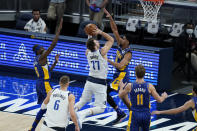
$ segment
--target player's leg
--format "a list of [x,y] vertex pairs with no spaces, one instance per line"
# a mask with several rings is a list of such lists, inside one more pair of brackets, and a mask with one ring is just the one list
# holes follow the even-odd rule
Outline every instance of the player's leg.
[[135,112],[131,111],[130,111],[128,124],[127,129],[126,131],[139,131],[139,124],[137,119],[135,118],[137,118],[137,114]]
[[[51,85],[49,81],[44,81],[44,85],[45,91],[42,91],[45,93],[46,91],[46,95],[49,91],[53,90],[52,89]],[[45,95],[45,97],[44,100],[46,97]]]
[[[92,86],[90,82],[88,81],[87,81],[84,88],[82,95],[80,99],[80,101],[75,104],[75,111],[77,111],[81,109],[86,103],[92,100],[92,93],[93,95],[91,88]],[[82,123],[84,119],[86,116],[87,114],[88,116],[89,112],[87,109],[79,112],[76,112],[78,124],[79,124],[80,130],[82,127]]]
[[114,79],[111,84],[107,86],[107,102],[115,109],[117,113],[117,116],[116,121],[115,119],[113,123],[115,124],[120,122],[128,116],[118,107],[118,106],[110,95],[110,92],[114,91],[118,92],[119,88],[119,83],[123,78],[124,80],[124,78],[126,74],[126,72],[122,72],[114,74],[113,79],[114,77]]
[[[37,104],[38,102],[38,104],[42,104],[47,95],[45,89],[45,85],[43,81],[39,81],[41,82],[37,82],[36,87],[37,94],[38,100]],[[34,121],[30,130],[30,131],[34,131],[42,118],[46,111],[46,106],[44,110],[44,108],[39,110],[39,112],[38,112]]]
[[87,102],[91,101],[92,97],[91,84],[89,81],[87,81],[84,88],[82,95],[80,99],[80,101],[75,104],[75,110],[77,111],[81,109]]
[[107,85],[107,101],[110,105],[111,106],[115,109],[119,108],[118,107],[117,105],[110,94],[112,91],[118,92],[118,89],[119,83],[121,79],[122,78],[118,75],[120,74],[114,74],[113,78],[115,79],[111,82],[111,83]]
[[107,99],[107,92],[106,94],[107,90],[107,86],[106,85],[96,84],[95,85],[93,88],[93,92],[95,97],[95,101],[94,106],[96,107],[92,108],[92,113],[93,115],[97,114],[102,113],[105,111]]
[[36,84],[37,100],[38,98],[37,104],[42,104],[46,96],[47,96],[45,88],[44,81],[37,81]]
[[[96,107],[86,109],[79,112],[78,113],[80,117],[79,122],[83,121],[87,116],[98,114],[104,112],[104,111],[106,107],[106,89],[107,89],[106,85],[91,83],[93,82],[89,82],[89,84],[88,84],[91,88],[91,90],[93,93],[95,97],[95,101],[94,106]],[[92,97],[91,95],[90,98]]]
[[122,118],[126,118],[127,115],[121,110],[115,102],[111,95],[110,96],[110,92],[114,91],[116,91],[112,89],[110,85],[108,85],[107,88],[107,102],[111,105],[109,106],[113,107],[113,109],[117,112],[117,116],[116,120],[113,121],[114,124],[116,124],[123,120]]
[[112,91],[116,91],[112,89],[110,85],[108,85],[107,88],[107,101],[110,105],[112,107],[115,109],[118,107],[117,105],[110,94]]
[[151,113],[149,112],[144,112],[146,113],[141,113],[142,123],[141,121],[141,126],[143,131],[149,131],[150,129],[151,117]]
[[43,124],[42,125],[40,131],[55,131],[55,130],[50,128]]
[[[90,101],[92,99],[92,95],[94,94],[95,100],[94,108],[89,108],[82,111],[83,112],[82,116],[86,117],[91,115],[96,114],[103,112],[106,107],[106,88],[107,88],[106,86],[101,84],[97,84],[87,81],[87,83],[86,83],[84,91],[86,91],[87,88],[87,92],[88,91],[90,92],[85,93],[87,98],[84,98],[85,99]],[[82,97],[83,97],[83,93],[84,94],[83,92]]]

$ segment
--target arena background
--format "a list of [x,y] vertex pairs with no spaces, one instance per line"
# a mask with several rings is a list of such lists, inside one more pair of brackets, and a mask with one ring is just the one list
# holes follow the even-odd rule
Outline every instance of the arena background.
[[[47,48],[54,35],[43,35],[15,30],[17,22],[23,13],[31,13],[31,9],[35,8],[41,8],[41,15],[46,21],[46,16],[48,5],[48,0],[39,1],[37,0],[30,0],[27,2],[24,0],[0,0],[0,58],[0,109],[1,113],[7,113],[4,115],[0,115],[1,122],[0,125],[0,130],[15,131],[27,130],[30,127],[34,117],[39,109],[39,107],[36,103],[37,98],[35,90],[35,83],[36,77],[32,67],[33,53],[31,49],[33,43],[38,42],[43,44]],[[146,75],[146,80],[153,83],[159,92],[167,91],[170,97],[162,104],[157,103],[152,97],[151,99],[151,110],[160,110],[178,107],[191,98],[191,94],[192,86],[183,84],[187,80],[187,76],[183,72],[179,70],[172,73],[172,71],[178,64],[173,58],[173,43],[169,43],[164,40],[160,43],[149,41],[145,41],[143,38],[143,41],[138,41],[132,45],[134,54],[130,73],[132,82],[134,79],[133,68],[137,63],[141,63],[145,64],[149,71]],[[49,62],[53,61],[52,56],[58,53],[61,53],[60,62],[52,75],[52,84],[56,87],[58,87],[58,80],[61,75],[68,74],[71,78],[72,83],[69,89],[76,97],[76,101],[78,101],[81,95],[87,74],[87,63],[83,55],[85,48],[85,38],[74,37],[77,33],[80,23],[88,19],[88,11],[84,0],[67,0],[67,7],[65,11],[63,28],[58,46],[54,50],[49,58]],[[161,8],[158,17],[162,25],[162,38],[168,39],[168,28],[172,26],[173,23],[177,22],[186,23],[192,20],[196,23],[196,3],[187,1],[174,1],[165,1],[165,4]],[[166,115],[156,116],[152,116],[150,129],[154,131],[159,131],[163,130],[168,131],[190,131],[197,125],[192,115],[191,110],[172,116]],[[112,13],[121,34],[125,34],[125,26],[129,17],[142,18],[143,16],[143,10],[138,1],[132,0],[110,0],[107,9]],[[127,124],[128,118],[120,124],[114,125],[111,122],[115,119],[116,114],[112,108],[108,104],[107,108],[103,114],[98,115],[87,118],[83,126],[83,131],[120,130],[125,130]],[[121,108],[128,114],[129,114],[127,109],[119,99],[116,93],[112,93],[113,97]],[[105,27],[105,31],[111,33],[108,20],[104,18]],[[114,46],[110,53],[109,57],[113,59],[116,46]],[[17,123],[13,126],[9,126],[11,118],[18,118],[13,122]],[[111,66],[108,78],[110,79],[114,70]],[[191,81],[196,81],[196,76],[191,74]],[[92,102],[90,102],[84,109],[92,106]],[[73,130],[73,125],[68,126],[68,130]],[[73,47],[82,49],[77,51],[73,50]],[[60,49],[65,47],[64,52]],[[22,121],[26,122],[23,127]],[[32,119],[28,121],[30,116]],[[76,2],[79,5],[76,7]],[[141,35],[142,32],[136,35]]]

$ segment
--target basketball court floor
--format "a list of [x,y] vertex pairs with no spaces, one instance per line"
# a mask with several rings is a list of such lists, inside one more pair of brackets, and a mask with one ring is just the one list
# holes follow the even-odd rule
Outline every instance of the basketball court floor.
[[[30,127],[40,107],[36,104],[37,98],[36,94],[35,85],[36,81],[30,78],[25,76],[15,75],[9,75],[1,73],[0,74],[0,131],[27,131]],[[155,115],[151,117],[151,121],[150,130],[153,131],[191,131],[197,124],[194,119],[190,110],[176,115],[163,115],[157,116]],[[125,130],[127,125],[128,117],[122,122],[116,125],[112,125],[112,121],[116,118],[116,114],[112,108],[108,104],[104,113],[86,118],[84,122],[82,131],[118,131]],[[151,96],[151,111],[156,110],[162,110],[177,107],[183,104],[183,103],[191,98],[191,94],[189,95],[168,92],[169,96],[162,104],[157,103]],[[76,80],[71,80],[70,88],[69,86],[68,90],[71,91],[75,96],[78,102],[83,90],[84,82],[80,82]],[[112,92],[113,97],[118,105],[128,114],[129,113],[126,107],[115,92]],[[71,121],[67,129],[69,131],[74,131],[74,126]],[[83,109],[94,106],[93,105],[92,101],[85,106]],[[58,83],[53,82],[54,88],[58,88]],[[40,123],[36,131],[40,131],[39,130],[41,124]]]

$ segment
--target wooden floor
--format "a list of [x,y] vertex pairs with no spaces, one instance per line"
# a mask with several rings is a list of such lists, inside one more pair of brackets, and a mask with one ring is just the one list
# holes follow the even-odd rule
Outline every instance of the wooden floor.
[[[3,131],[28,131],[28,130],[31,126],[34,120],[35,116],[31,116],[27,115],[18,114],[6,112],[0,112],[0,130]],[[39,131],[40,127],[42,123],[42,121],[41,121],[38,126],[36,131]]]

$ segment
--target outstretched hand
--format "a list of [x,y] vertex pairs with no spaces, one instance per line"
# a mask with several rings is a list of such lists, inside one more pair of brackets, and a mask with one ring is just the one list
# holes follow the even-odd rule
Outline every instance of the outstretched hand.
[[159,115],[160,113],[160,111],[154,111],[150,114],[152,115],[156,115],[154,114]]
[[165,92],[160,95],[166,99],[168,96],[169,95]]
[[59,55],[58,53],[55,57],[55,62],[58,62],[59,60],[60,53]]
[[102,32],[99,28],[95,28],[97,29],[93,30],[93,36],[95,36],[102,33]]

